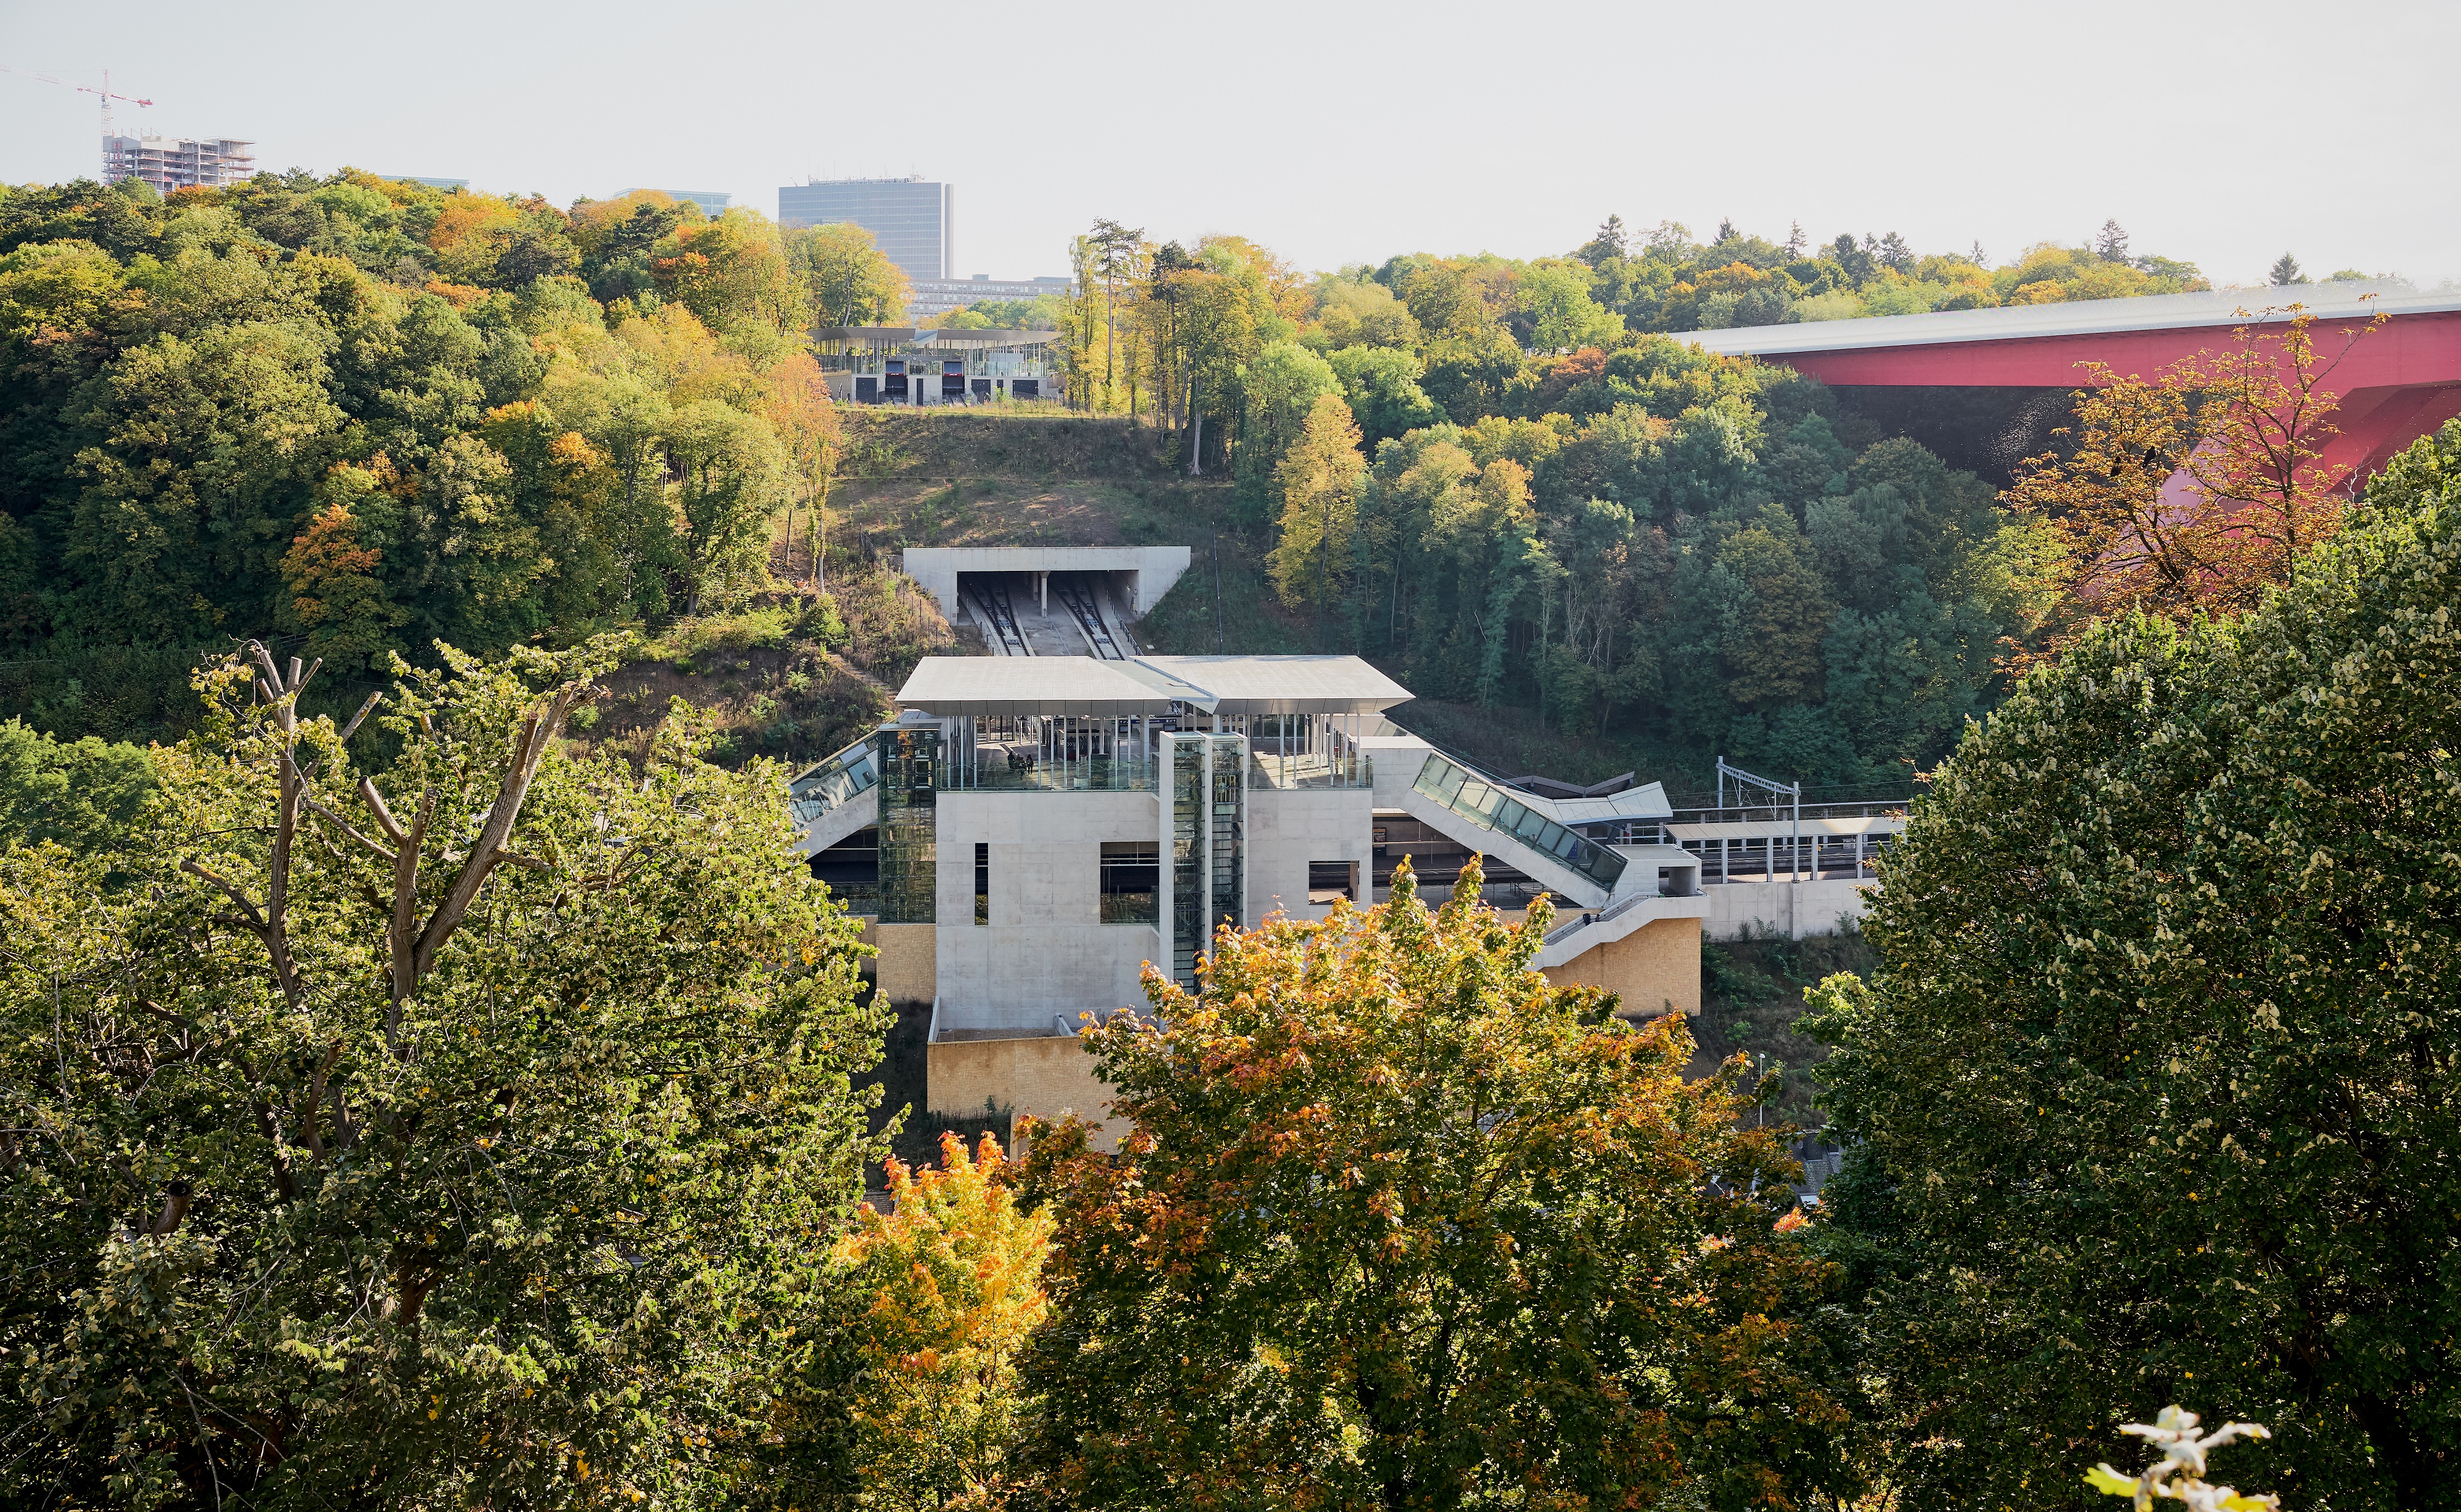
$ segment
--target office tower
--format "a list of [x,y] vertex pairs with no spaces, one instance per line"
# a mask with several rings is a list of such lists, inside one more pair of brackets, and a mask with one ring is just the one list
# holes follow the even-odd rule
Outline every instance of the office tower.
[[914,281],[939,281],[953,277],[953,185],[911,178],[819,181],[780,188],[779,224],[789,228],[831,224],[852,224],[869,231],[884,253]]

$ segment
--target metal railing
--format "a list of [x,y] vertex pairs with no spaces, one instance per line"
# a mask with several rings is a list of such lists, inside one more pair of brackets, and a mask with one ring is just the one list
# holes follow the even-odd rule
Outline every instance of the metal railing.
[[1320,752],[1303,755],[1282,756],[1255,749],[1252,743],[1249,787],[1252,790],[1285,790],[1317,788],[1367,788],[1373,785],[1372,756],[1353,751]]
[[1657,893],[1637,893],[1593,915],[1581,914],[1549,931],[1543,938],[1543,943],[1551,945],[1586,927],[1606,923],[1618,917],[1644,903],[1654,901],[1665,895]]
[[1485,829],[1509,837],[1525,847],[1550,856],[1573,871],[1612,891],[1629,863],[1623,857],[1544,816],[1513,797],[1513,792],[1487,776],[1440,755],[1427,756],[1414,785],[1416,790]]

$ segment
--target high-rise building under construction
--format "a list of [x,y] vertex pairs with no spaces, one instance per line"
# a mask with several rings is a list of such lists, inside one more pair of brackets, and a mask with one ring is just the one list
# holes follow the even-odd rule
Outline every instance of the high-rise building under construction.
[[196,139],[151,136],[139,137],[107,135],[103,138],[104,173],[108,183],[131,178],[146,181],[165,196],[177,189],[195,186],[216,187],[245,183],[256,171],[251,141],[228,139]]
[[953,277],[953,185],[911,178],[812,181],[801,185],[782,186],[779,192],[779,224],[789,228],[832,224],[853,224],[870,232],[881,250],[914,281],[937,281]]

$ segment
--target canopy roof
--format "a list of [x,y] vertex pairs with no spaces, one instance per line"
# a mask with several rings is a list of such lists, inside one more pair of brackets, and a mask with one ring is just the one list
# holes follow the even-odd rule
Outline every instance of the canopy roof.
[[1176,704],[1217,714],[1375,713],[1407,700],[1412,694],[1356,656],[1294,656],[1145,657],[1118,662],[1073,657],[931,657],[920,662],[898,695],[902,704],[938,715],[1029,714],[1116,716],[1168,713]]
[[2461,309],[2461,296],[2448,290],[2420,294],[2393,282],[2355,282],[2251,289],[2228,288],[2189,293],[1909,314],[1684,332],[1673,339],[1728,355],[1777,355],[1891,347],[2017,340],[2067,335],[2232,327],[2251,324],[2270,310],[2273,325],[2287,324],[2286,308],[2296,303],[2320,320],[2437,313]]
[[901,704],[937,715],[1081,715],[1109,717],[1169,713],[1173,697],[1125,673],[1122,664],[1081,656],[1047,657],[926,657],[919,662],[897,696]]
[[811,335],[816,342],[882,346],[991,347],[995,348],[1047,345],[1059,337],[1056,330],[1024,329],[933,330],[913,328],[844,327],[813,329]]

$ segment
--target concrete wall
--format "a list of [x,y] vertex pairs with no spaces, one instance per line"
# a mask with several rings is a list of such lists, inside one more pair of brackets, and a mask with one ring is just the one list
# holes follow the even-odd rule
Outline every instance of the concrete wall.
[[1711,884],[1701,890],[1711,905],[1705,928],[1711,940],[1736,939],[1750,934],[1800,937],[1839,933],[1847,921],[1861,919],[1867,906],[1866,889],[1877,886],[1874,882],[1834,879],[1796,884],[1787,882]]
[[1251,790],[1246,836],[1248,921],[1252,927],[1278,908],[1292,918],[1322,919],[1331,907],[1308,905],[1309,862],[1343,861],[1357,863],[1359,890],[1355,902],[1364,907],[1373,868],[1373,793],[1362,789]]
[[1114,1150],[1129,1124],[1107,1116],[1111,1090],[1095,1073],[1095,1062],[1076,1037],[1049,1034],[1041,1036],[933,1042],[928,1050],[929,1108],[950,1117],[982,1115],[987,1098],[1021,1117],[1030,1115],[1053,1121],[1073,1115],[1102,1122],[1104,1132],[1093,1141],[1098,1149]]
[[1651,1018],[1671,1010],[1697,1015],[1701,1009],[1701,921],[1695,918],[1658,919],[1624,938],[1604,944],[1559,967],[1543,969],[1549,980],[1560,986],[1596,986],[1620,994],[1619,1015]]
[[1128,613],[1142,617],[1157,604],[1190,564],[1191,547],[1182,546],[1113,547],[911,547],[904,552],[903,570],[935,597],[944,615],[954,621],[958,614],[958,575],[963,572],[1081,571],[1109,573]]
[[899,924],[884,925],[867,915],[861,942],[875,948],[879,953],[873,963],[879,994],[888,1002],[901,1005],[928,1005],[937,996],[934,925]]
[[[1102,841],[1160,841],[1159,803],[1152,793],[943,793],[937,797],[937,985],[944,1027],[1049,1030],[1055,1016],[1142,1004],[1141,967],[1162,951],[1154,926],[1102,924],[1100,911],[1100,855]],[[974,925],[974,847],[978,842],[990,845],[989,926]]]

